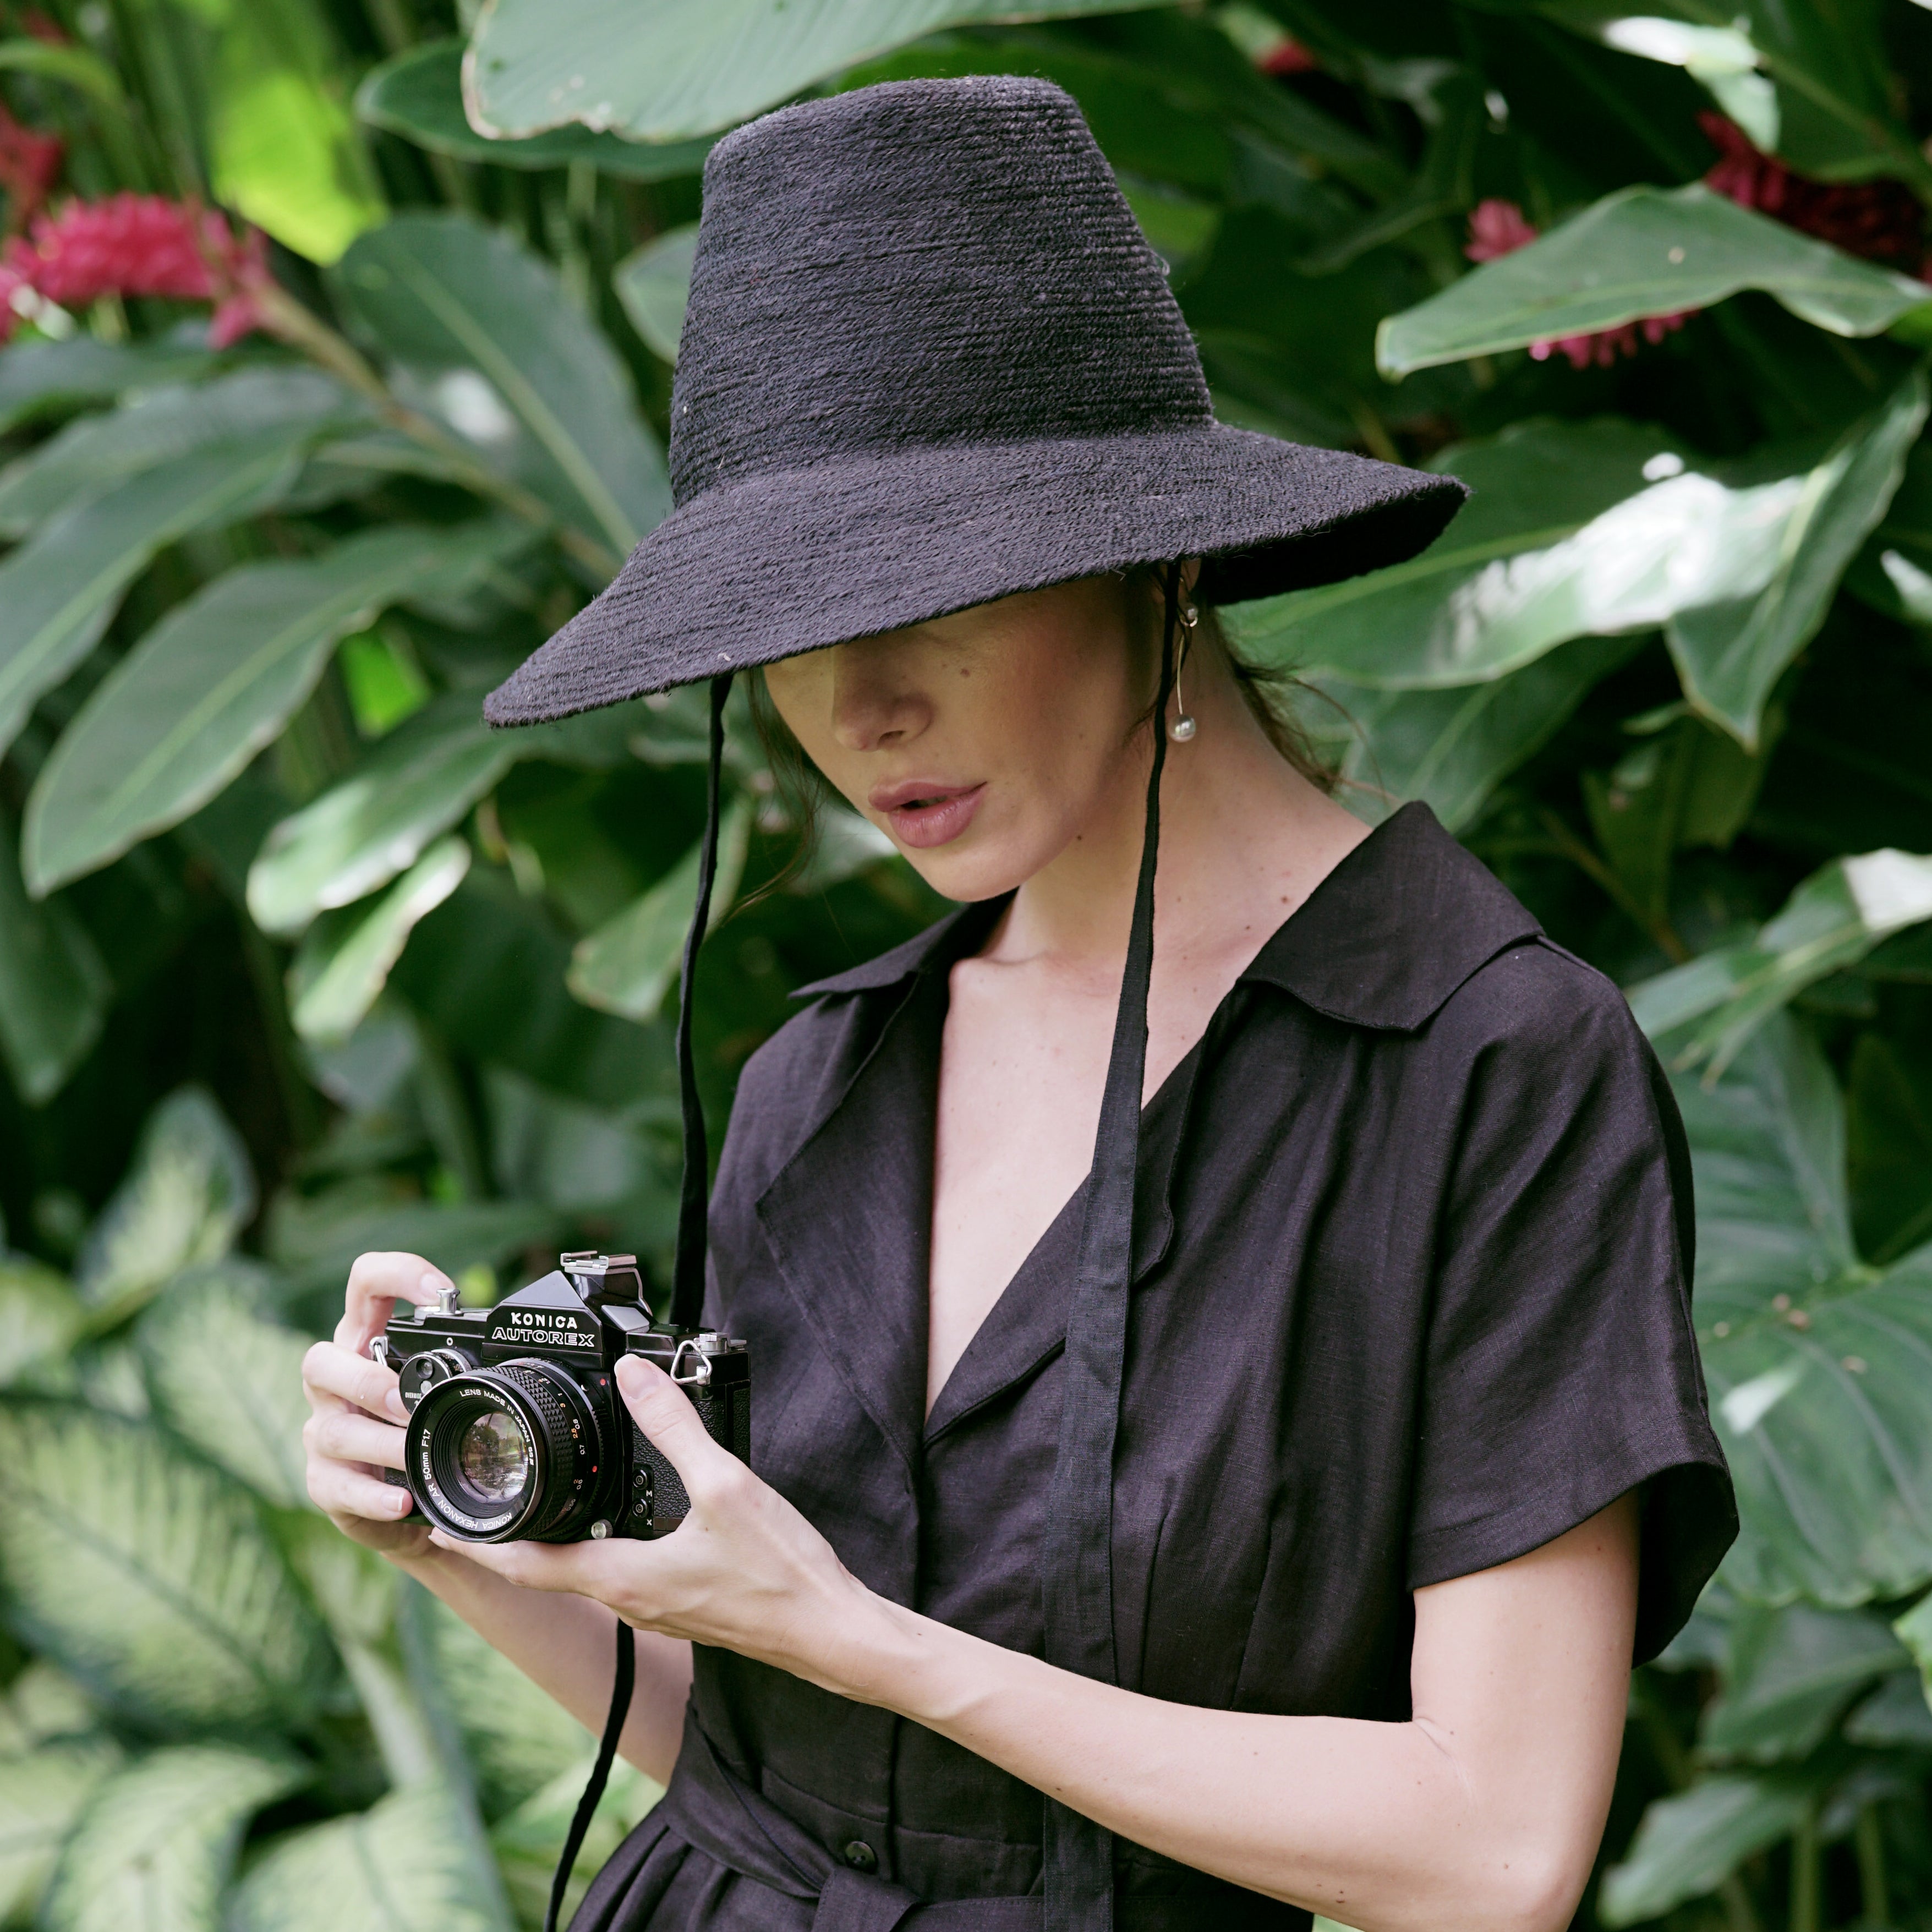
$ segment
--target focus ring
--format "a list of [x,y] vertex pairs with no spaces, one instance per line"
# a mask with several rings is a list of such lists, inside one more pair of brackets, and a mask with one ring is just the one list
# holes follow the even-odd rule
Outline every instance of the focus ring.
[[520,1534],[526,1539],[541,1539],[571,1515],[585,1496],[590,1470],[602,1462],[595,1420],[587,1403],[568,1404],[546,1365],[528,1360],[514,1360],[495,1366],[494,1373],[524,1394],[542,1428],[545,1446],[544,1494],[538,1508],[524,1523]]

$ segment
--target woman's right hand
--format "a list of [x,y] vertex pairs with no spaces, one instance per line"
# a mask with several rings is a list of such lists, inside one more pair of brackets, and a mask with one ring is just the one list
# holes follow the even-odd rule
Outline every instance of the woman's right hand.
[[308,1495],[346,1535],[388,1556],[412,1557],[430,1552],[427,1524],[403,1521],[413,1506],[407,1490],[384,1483],[377,1471],[403,1468],[405,1411],[394,1372],[370,1358],[368,1344],[386,1325],[398,1299],[428,1306],[452,1285],[446,1276],[418,1256],[400,1252],[371,1252],[358,1258],[348,1279],[344,1313],[332,1340],[316,1342],[306,1353],[303,1370],[304,1390],[313,1412],[304,1430]]

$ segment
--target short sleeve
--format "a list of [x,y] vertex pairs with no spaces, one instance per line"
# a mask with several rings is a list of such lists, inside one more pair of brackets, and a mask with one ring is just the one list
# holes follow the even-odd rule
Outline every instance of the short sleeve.
[[1690,1164],[1681,1121],[1663,1072],[1615,986],[1556,947],[1538,943],[1490,962],[1436,1019],[1461,1033],[1466,1078],[1442,1221],[1420,1395],[1421,1432],[1411,1522],[1409,1585],[1415,1588],[1505,1562],[1550,1541],[1634,1488],[1643,1492],[1636,1660],[1653,1657],[1682,1624],[1737,1528],[1730,1478],[1708,1417],[1689,1306],[1693,1246]]

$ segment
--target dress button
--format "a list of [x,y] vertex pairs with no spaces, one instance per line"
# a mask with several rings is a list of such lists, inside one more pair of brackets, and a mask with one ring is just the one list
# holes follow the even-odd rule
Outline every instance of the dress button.
[[848,1866],[857,1871],[868,1874],[876,1870],[878,1862],[877,1854],[871,1846],[865,1841],[856,1839],[845,1844],[843,1852],[844,1859]]

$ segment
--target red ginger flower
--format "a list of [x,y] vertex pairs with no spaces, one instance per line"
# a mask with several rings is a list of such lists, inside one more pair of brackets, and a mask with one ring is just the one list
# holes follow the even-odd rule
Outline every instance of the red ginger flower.
[[[1680,328],[1692,310],[1644,318],[1612,329],[1533,343],[1529,350],[1533,360],[1544,361],[1555,351],[1561,351],[1576,368],[1612,366],[1619,352],[1634,356],[1641,340],[1655,344],[1667,333]],[[1536,238],[1538,232],[1514,202],[1492,197],[1478,204],[1469,218],[1470,239],[1463,252],[1472,260],[1483,263],[1512,253]]]
[[94,203],[70,202],[53,215],[36,218],[26,241],[12,243],[4,265],[17,281],[3,292],[9,300],[20,283],[63,308],[83,308],[108,293],[212,302],[217,304],[209,332],[211,346],[223,348],[262,324],[260,296],[272,286],[264,239],[257,230],[237,236],[218,213],[158,197],[122,193]]
[[1292,38],[1286,38],[1258,58],[1254,64],[1260,72],[1274,76],[1287,76],[1318,70],[1319,64],[1315,56],[1306,48]]
[[1759,150],[1741,128],[1720,113],[1701,112],[1698,122],[1720,157],[1704,177],[1706,184],[1718,194],[1856,256],[1912,269],[1920,268],[1924,251],[1922,210],[1916,198],[1902,183],[1892,180],[1828,184],[1794,172],[1780,160]]
[[16,231],[22,228],[40,208],[59,173],[64,158],[64,143],[58,136],[41,134],[20,123],[0,104],[0,185],[9,198],[8,225]]

